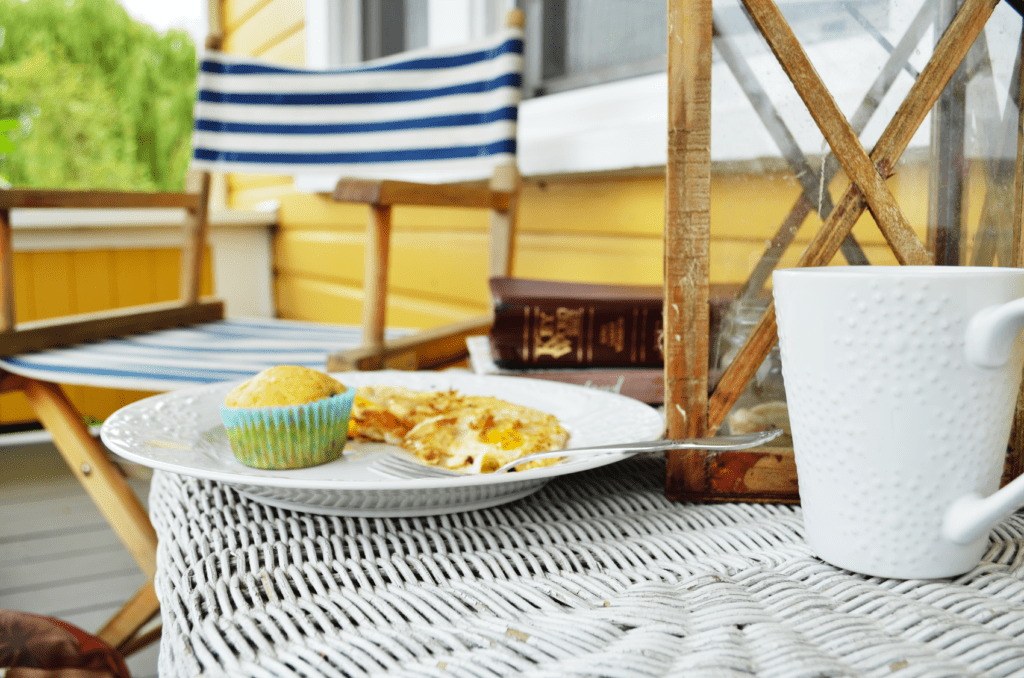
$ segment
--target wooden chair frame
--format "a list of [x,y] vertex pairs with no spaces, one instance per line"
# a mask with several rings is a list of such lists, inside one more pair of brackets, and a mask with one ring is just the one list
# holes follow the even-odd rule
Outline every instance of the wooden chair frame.
[[[10,355],[224,318],[223,302],[199,297],[208,226],[209,175],[202,175],[198,193],[143,193],[17,189],[0,191],[0,355]],[[130,307],[109,311],[21,323],[16,322],[11,210],[21,208],[66,208],[109,209],[161,208],[185,208],[187,215],[183,232],[181,295],[179,301]],[[24,377],[0,370],[0,393],[23,391],[38,421],[50,432],[61,455],[149,581],[96,634],[126,655],[145,647],[159,637],[159,627],[141,636],[137,632],[155,616],[160,608],[151,581],[155,572],[157,539],[144,506],[128,485],[121,470],[110,460],[104,447],[92,436],[81,415],[59,384]]]
[[[668,436],[675,437],[707,435],[718,428],[778,339],[774,303],[770,305],[710,396],[707,389],[710,213],[710,76],[713,15],[710,0],[669,0],[669,108],[665,248],[666,406]],[[824,266],[837,254],[864,210],[869,210],[900,264],[932,265],[932,255],[918,238],[884,182],[987,22],[999,0],[966,0],[936,46],[934,52],[870,154],[861,145],[855,131],[818,76],[788,23],[772,0],[742,0],[747,9],[852,182],[799,258],[798,266]],[[704,451],[669,452],[665,491],[673,499],[713,501],[794,501],[798,499],[793,456],[767,450],[750,452],[712,453]],[[1021,264],[1021,154],[1018,150],[1014,204],[1013,266]],[[1023,417],[1018,409],[1012,466],[1018,474],[1022,468],[1019,458],[1024,451]],[[752,471],[777,478],[757,491],[747,488],[743,479]]]
[[396,181],[369,181],[346,179],[339,181],[333,197],[336,201],[368,204],[369,218],[367,228],[363,318],[363,345],[359,348],[332,354],[328,357],[327,370],[332,371],[391,369],[434,369],[455,363],[468,355],[465,338],[472,335],[487,333],[493,321],[491,314],[398,339],[384,341],[386,298],[392,207],[398,205],[477,208],[489,210],[490,276],[511,275],[513,246],[520,178],[515,165],[500,165],[495,171],[488,187],[461,185],[427,185]]

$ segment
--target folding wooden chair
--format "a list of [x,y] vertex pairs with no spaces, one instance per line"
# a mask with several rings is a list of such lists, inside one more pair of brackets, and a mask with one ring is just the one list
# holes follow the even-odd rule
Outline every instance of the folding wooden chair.
[[333,195],[336,201],[363,203],[369,206],[364,283],[363,347],[331,356],[327,366],[331,371],[385,367],[434,368],[466,356],[465,336],[488,331],[489,316],[385,343],[384,334],[392,207],[399,205],[482,208],[490,210],[491,275],[510,275],[519,176],[515,164],[517,110],[520,99],[523,13],[515,9],[507,15],[506,29],[481,41],[453,47],[418,50],[326,72],[298,69],[208,50],[200,72],[196,120],[194,166],[209,171],[288,174],[319,173],[356,177],[339,180]]
[[[199,298],[206,235],[208,182],[203,182],[199,193],[128,193],[97,191],[23,190],[0,190],[0,357],[101,340],[112,337],[216,320],[223,317],[223,304],[217,300]],[[16,320],[11,210],[19,208],[152,208],[176,207],[187,210],[185,245],[182,249],[182,290],[180,299],[175,302],[125,308],[105,312],[18,324]],[[155,634],[135,639],[136,633],[158,612],[158,605],[151,581],[156,567],[156,536],[144,508],[102,446],[91,435],[82,416],[57,382],[26,376],[0,368],[0,392],[23,391],[40,423],[52,434],[57,449],[150,581],[96,634],[127,655],[156,638]]]

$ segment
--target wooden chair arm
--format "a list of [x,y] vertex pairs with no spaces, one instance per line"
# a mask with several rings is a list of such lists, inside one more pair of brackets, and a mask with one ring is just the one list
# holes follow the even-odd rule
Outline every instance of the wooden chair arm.
[[427,184],[389,180],[367,180],[343,178],[337,184],[333,195],[334,201],[362,203],[380,206],[407,205],[449,207],[488,208],[504,211],[508,209],[511,203],[512,192],[497,191],[484,186],[475,186],[467,184]]
[[200,198],[199,194],[183,193],[157,193],[81,190],[39,189],[8,189],[0,191],[0,209],[35,208],[104,208],[108,209],[129,208],[184,208],[196,211],[200,205]]
[[163,302],[85,314],[19,323],[16,331],[0,332],[0,355],[13,355],[130,334],[218,320],[224,317],[223,301],[208,298],[192,305],[179,302]]
[[366,346],[330,354],[327,360],[327,372],[361,371],[384,369],[436,369],[449,366],[469,356],[465,338],[475,335],[488,333],[493,322],[493,316],[481,317],[420,332],[413,335],[384,342],[383,347]]

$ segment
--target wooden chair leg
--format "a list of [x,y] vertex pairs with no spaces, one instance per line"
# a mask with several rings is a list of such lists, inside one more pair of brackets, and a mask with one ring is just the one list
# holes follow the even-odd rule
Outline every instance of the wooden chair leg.
[[90,434],[81,415],[67,397],[59,385],[26,378],[23,388],[38,419],[53,437],[56,446],[76,476],[147,577],[152,578],[155,572],[157,537],[144,507],[101,445]]
[[81,415],[57,384],[26,378],[0,371],[0,392],[22,390],[26,395],[38,419],[53,437],[55,445],[114,531],[148,578],[147,583],[98,631],[96,635],[120,650],[126,656],[145,647],[160,637],[159,627],[136,638],[137,632],[159,612],[159,603],[155,594],[152,578],[155,572],[157,537],[145,509],[105,450],[91,435]]
[[125,657],[158,640],[160,633],[160,626],[136,638],[139,630],[159,613],[159,602],[156,596],[153,581],[150,580],[98,631],[96,635],[119,650]]

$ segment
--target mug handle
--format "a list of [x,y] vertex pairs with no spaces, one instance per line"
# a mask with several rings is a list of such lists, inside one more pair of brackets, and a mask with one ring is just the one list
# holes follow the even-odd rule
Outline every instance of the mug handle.
[[999,368],[1008,361],[1018,334],[1024,326],[1024,297],[1003,304],[991,306],[978,311],[968,323],[965,339],[965,348],[967,359],[976,366],[986,368]]
[[[1001,368],[1009,359],[1018,335],[1024,326],[1024,297],[1006,303],[985,308],[977,312],[968,323],[965,338],[965,350],[968,361],[981,368]],[[999,522],[1024,504],[1024,476],[1020,476],[986,498],[973,493],[957,498],[944,514],[942,529],[943,537],[959,544],[968,544],[982,537]]]

